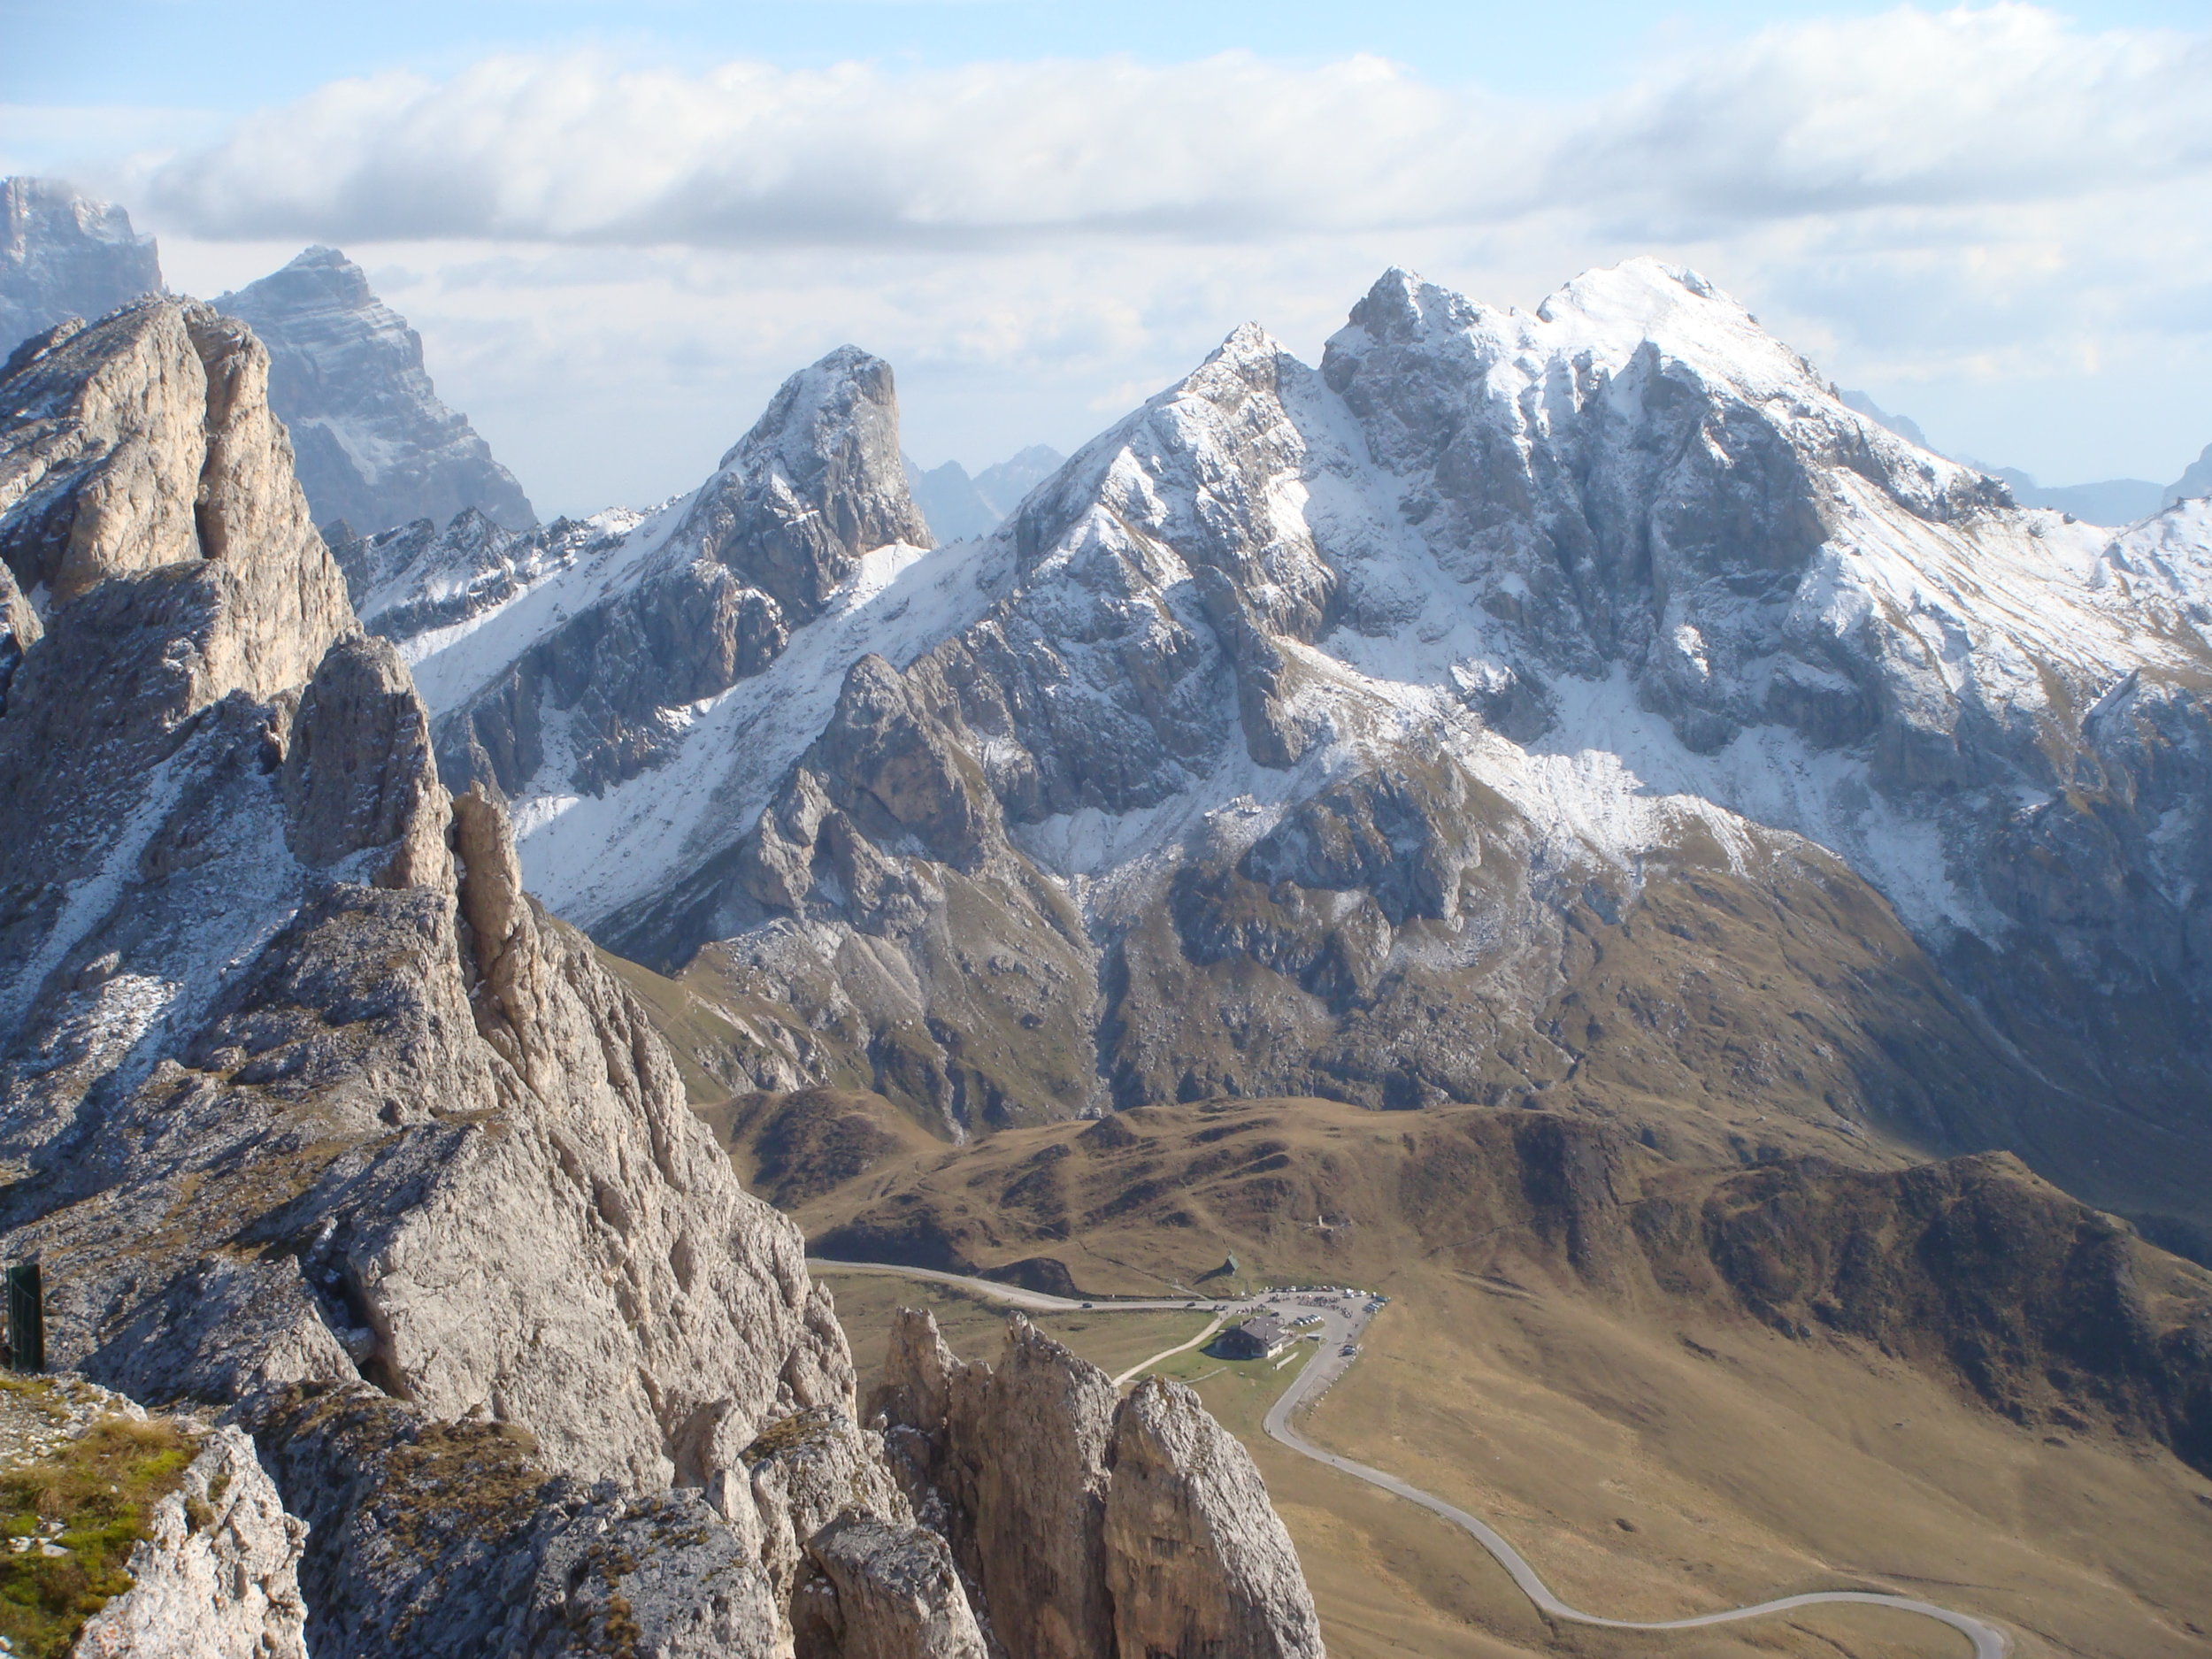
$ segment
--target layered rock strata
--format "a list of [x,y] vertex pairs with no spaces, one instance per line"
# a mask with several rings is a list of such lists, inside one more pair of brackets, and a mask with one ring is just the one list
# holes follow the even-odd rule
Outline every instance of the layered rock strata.
[[526,530],[537,522],[526,495],[465,418],[440,400],[425,366],[421,339],[404,319],[375,296],[363,270],[337,250],[313,246],[271,275],[216,299],[218,308],[247,322],[273,354],[270,402],[292,434],[298,477],[318,523],[342,521],[357,532],[374,532],[426,518],[442,526],[465,511],[477,511],[509,530]]

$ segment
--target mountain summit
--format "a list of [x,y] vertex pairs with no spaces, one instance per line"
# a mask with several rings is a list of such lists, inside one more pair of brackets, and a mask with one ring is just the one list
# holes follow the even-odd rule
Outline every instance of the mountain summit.
[[15,177],[0,180],[0,358],[27,336],[71,317],[96,319],[140,296],[162,290],[156,241],[135,233],[123,207],[89,199],[63,180]]
[[319,523],[342,519],[357,531],[374,531],[426,518],[442,526],[465,509],[474,509],[509,530],[526,529],[537,521],[524,491],[463,416],[440,401],[425,367],[420,337],[373,293],[362,269],[336,250],[312,246],[274,273],[216,300],[217,309],[249,322],[271,349],[271,405],[290,429],[299,477]]
[[[12,849],[0,892],[0,1255],[42,1263],[50,1361],[139,1397],[213,1406],[266,1514],[265,1594],[228,1521],[222,1554],[168,1593],[128,1653],[719,1655],[987,1659],[982,1630],[1044,1632],[1025,1652],[1097,1659],[1154,1633],[1178,1650],[1318,1659],[1317,1620],[1301,1570],[1248,1458],[1187,1391],[1152,1380],[1125,1402],[1106,1374],[1025,1325],[1010,1331],[999,1365],[959,1368],[920,1316],[894,1382],[950,1381],[935,1410],[909,1386],[895,1422],[863,1420],[849,1346],[793,1224],[749,1194],[687,1101],[670,1051],[589,944],[526,895],[504,809],[482,789],[449,794],[434,770],[429,716],[393,646],[360,630],[268,404],[269,355],[248,327],[204,305],[159,297],[35,336],[0,375],[0,830]],[[917,529],[898,480],[887,370],[849,352],[798,378],[670,531],[687,554],[761,580],[757,603],[803,621],[853,545]],[[213,1531],[229,1473],[129,1557],[142,1586],[160,1538]],[[279,1615],[219,1641],[226,1599],[254,1612],[257,1594]],[[62,1610],[81,1617],[114,1589],[79,1572]],[[119,1499],[99,1525],[137,1526]]]
[[[399,634],[431,693],[452,776],[491,776],[515,797],[533,880],[611,948],[795,1015],[749,1061],[762,1084],[870,1087],[942,1125],[993,1124],[1203,1094],[1315,1094],[1367,1104],[1557,1102],[1720,1158],[1802,1148],[1861,1159],[1873,1145],[2010,1148],[2101,1203],[2199,1227],[2212,1158],[2200,949],[2212,829],[2191,780],[2208,756],[2204,512],[2186,504],[2120,536],[2015,504],[2001,484],[1909,442],[1840,401],[1812,366],[1696,273],[1644,259],[1578,278],[1531,312],[1486,308],[1399,270],[1384,274],[1311,368],[1253,326],[1069,460],[982,543],[809,562],[753,676],[671,672],[745,607],[686,606],[650,629],[657,711],[554,724],[631,684],[636,654],[518,656],[515,641],[589,634],[657,591],[721,482],[611,542],[583,595],[548,584],[460,629]],[[894,527],[867,504],[900,480],[891,444],[876,469],[811,471],[825,521]],[[1712,951],[1773,966],[1741,981],[1701,967]],[[596,760],[613,731],[657,770]]]

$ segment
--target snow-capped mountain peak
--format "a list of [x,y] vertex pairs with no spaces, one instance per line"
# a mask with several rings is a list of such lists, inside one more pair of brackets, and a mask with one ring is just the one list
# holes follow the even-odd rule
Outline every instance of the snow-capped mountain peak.
[[[2109,1035],[2047,1018],[2055,982],[2197,1005],[2196,938],[2212,938],[2212,726],[2204,707],[2205,523],[2185,508],[2122,538],[2013,505],[2003,486],[1916,447],[1843,404],[1817,372],[1709,282],[1652,260],[1572,281],[1532,313],[1483,307],[1401,270],[1384,274],[1311,368],[1254,325],[1076,453],[987,541],[930,552],[791,541],[797,522],[897,526],[903,475],[865,364],[829,359],[794,380],[715,481],[632,534],[665,538],[593,579],[630,586],[494,674],[446,718],[449,763],[516,794],[526,868],[543,894],[626,955],[704,972],[795,1013],[760,1080],[866,1085],[956,1123],[1202,1092],[1314,1091],[1382,1104],[1545,1088],[1554,1063],[1516,1036],[1580,969],[1568,935],[1676,903],[1755,953],[1782,927],[1813,927],[1824,961],[1869,949],[1917,964],[1817,992],[1839,1025],[1772,1035],[1805,1078],[1804,1133],[1850,1137],[1856,1098],[1913,1099],[1917,1072],[1963,1064],[1976,1111],[2086,1087]],[[748,605],[775,625],[744,665],[695,673],[701,641],[746,636]],[[1929,996],[1948,997],[1940,1053],[1883,1023]],[[2195,1058],[2127,1085],[2170,1117],[2200,1074]],[[679,565],[734,585],[660,602]]]

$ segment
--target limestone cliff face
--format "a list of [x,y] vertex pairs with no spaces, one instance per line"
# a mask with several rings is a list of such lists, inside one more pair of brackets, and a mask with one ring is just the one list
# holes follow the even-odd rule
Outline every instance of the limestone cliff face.
[[[249,333],[204,308],[159,300],[50,342],[0,386],[1,545],[19,596],[37,595],[0,718],[1,823],[14,849],[0,902],[0,1147],[12,1177],[0,1216],[6,1251],[45,1260],[53,1357],[142,1396],[234,1402],[305,1475],[318,1401],[367,1387],[401,1402],[385,1431],[415,1440],[455,1418],[514,1425],[548,1470],[653,1489],[731,1468],[771,1419],[806,1409],[853,1409],[850,1363],[825,1295],[809,1285],[796,1230],[746,1194],[685,1104],[674,1066],[634,1002],[524,893],[503,810],[477,795],[452,801],[434,774],[427,714],[390,646],[357,633],[337,570],[314,534],[264,390],[265,357]],[[409,1580],[390,1578],[390,1529],[361,1533],[317,1504],[310,1577],[329,1608],[364,1575],[404,1610]],[[353,1651],[345,1620],[318,1618],[317,1652]]]
[[1117,1416],[1103,1534],[1118,1659],[1145,1659],[1160,1653],[1220,1655],[1223,1659],[1317,1659],[1323,1650],[1317,1622],[1294,1551],[1248,1455],[1204,1409],[1190,1388],[1165,1379],[1146,1379]]
[[824,1592],[804,1598],[796,1651],[799,1659],[987,1659],[987,1647],[961,1586],[948,1545],[940,1535],[919,1527],[898,1527],[849,1516],[820,1531],[808,1546]]
[[1320,1659],[1319,1623],[1298,1561],[1250,1458],[1181,1386],[1150,1379],[1123,1400],[1102,1372],[1013,1317],[998,1364],[964,1363],[949,1354],[927,1312],[903,1310],[895,1325],[883,1379],[872,1400],[922,1523],[949,1539],[966,1585],[983,1609],[992,1651],[1070,1659],[1150,1659],[1153,1655],[1217,1655],[1254,1659]]
[[[700,489],[648,515],[613,513],[513,535],[479,515],[353,540],[342,546],[367,624],[401,644],[438,710],[444,773],[456,788],[479,780],[516,800],[530,822],[533,798],[600,795],[691,755],[699,705],[763,675],[872,555],[910,557],[930,544],[927,527],[908,495],[897,449],[895,395],[887,365],[849,346],[792,377]],[[701,796],[743,769],[739,756],[714,754],[718,774],[675,793]],[[565,912],[587,917],[566,882],[554,883]]]
[[202,305],[152,299],[86,331],[64,325],[19,349],[0,394],[7,429],[0,442],[0,549],[19,589],[65,603],[117,576],[176,572],[165,585],[118,590],[104,625],[195,627],[166,677],[176,683],[176,719],[235,689],[263,697],[303,683],[332,639],[351,620],[338,573],[316,534],[291,472],[289,445],[266,403],[268,354],[247,330]]

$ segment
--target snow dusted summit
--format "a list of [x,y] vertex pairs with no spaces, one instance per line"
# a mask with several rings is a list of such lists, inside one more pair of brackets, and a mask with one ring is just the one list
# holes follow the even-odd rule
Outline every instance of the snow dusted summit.
[[1385,273],[1312,368],[1253,326],[1071,457],[986,539],[929,551],[904,491],[887,369],[849,348],[795,379],[708,485],[657,511],[505,541],[481,526],[402,552],[370,614],[416,664],[452,780],[492,780],[514,800],[526,870],[551,907],[745,1018],[752,1081],[871,1087],[951,1127],[1213,1094],[1314,1093],[1378,1105],[1521,1101],[1594,1114],[1715,1156],[2007,1146],[2096,1202],[2185,1231],[2212,1223],[2204,1015],[2212,995],[2206,508],[2185,502],[2119,536],[2014,503],[2004,484],[1925,451],[1846,406],[1815,369],[1699,276],[1643,259],[1578,278],[1531,313],[1484,307],[1398,270]]

